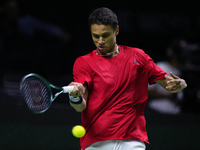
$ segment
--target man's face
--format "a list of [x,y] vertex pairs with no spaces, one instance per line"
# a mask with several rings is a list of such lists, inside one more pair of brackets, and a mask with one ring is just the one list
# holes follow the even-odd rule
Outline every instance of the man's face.
[[110,25],[104,25],[92,24],[91,26],[91,30],[92,38],[94,43],[97,48],[97,50],[100,54],[105,55],[107,53],[111,52],[115,50],[116,41],[116,37],[119,31],[119,29],[118,25],[114,32],[113,29]]

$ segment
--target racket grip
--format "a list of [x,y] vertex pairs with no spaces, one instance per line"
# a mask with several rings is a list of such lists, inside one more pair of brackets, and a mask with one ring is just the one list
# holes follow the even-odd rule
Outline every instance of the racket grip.
[[74,88],[74,86],[66,86],[62,87],[63,89],[63,93],[72,92]]

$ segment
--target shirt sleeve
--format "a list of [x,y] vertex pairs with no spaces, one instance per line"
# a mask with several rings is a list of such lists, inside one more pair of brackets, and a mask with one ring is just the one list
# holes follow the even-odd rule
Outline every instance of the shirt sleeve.
[[155,83],[155,81],[162,79],[166,78],[165,77],[166,74],[167,76],[167,73],[163,71],[160,67],[156,65],[152,59],[150,58],[148,62],[149,69],[148,67],[149,71],[149,83],[150,85]]
[[87,82],[89,90],[91,88],[92,84],[92,72],[90,67],[86,60],[81,56],[82,57],[77,58],[74,64],[73,69],[73,74],[74,82],[77,82],[83,84],[86,82]]
[[168,74],[162,70],[159,66],[154,63],[153,59],[142,50],[141,51],[140,56],[145,69],[147,74],[148,74],[148,82],[150,85],[155,83],[155,81],[162,79],[163,79],[166,77],[164,76]]

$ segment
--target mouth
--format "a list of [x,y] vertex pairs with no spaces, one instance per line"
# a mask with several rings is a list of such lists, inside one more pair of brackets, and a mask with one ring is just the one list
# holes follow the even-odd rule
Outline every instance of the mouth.
[[105,46],[98,46],[98,50],[101,51],[103,51],[105,48]]

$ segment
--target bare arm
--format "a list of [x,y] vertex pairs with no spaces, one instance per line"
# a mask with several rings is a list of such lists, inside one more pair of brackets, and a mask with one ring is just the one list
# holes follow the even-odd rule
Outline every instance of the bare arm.
[[175,76],[171,71],[170,73],[171,77],[166,75],[164,79],[158,80],[155,82],[157,83],[167,90],[168,91],[172,93],[176,93],[182,91],[185,87],[186,89],[187,85],[184,79],[182,79],[177,76]]
[[82,103],[78,104],[75,104],[70,101],[70,105],[78,112],[82,112],[86,107],[87,106],[88,92],[88,86],[86,82],[85,83],[84,85],[80,84],[81,83],[72,82],[68,85],[72,85],[74,86],[74,90],[70,93],[71,96],[76,97],[82,96],[83,100]]

